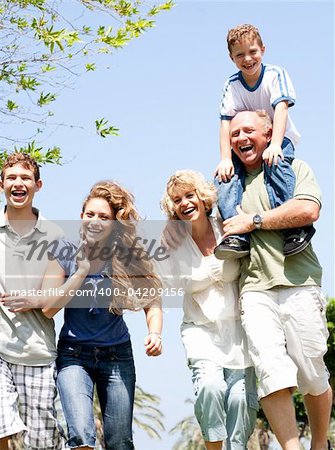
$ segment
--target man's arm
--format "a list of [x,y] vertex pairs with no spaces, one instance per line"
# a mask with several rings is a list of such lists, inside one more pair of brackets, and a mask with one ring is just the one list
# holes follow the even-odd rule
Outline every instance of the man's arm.
[[[318,220],[320,209],[320,203],[316,200],[304,198],[295,198],[290,200],[289,200],[278,207],[261,213],[263,219],[261,229],[268,230],[280,230],[290,228],[299,228],[310,224]],[[255,227],[253,223],[253,217],[257,212],[246,214],[238,207],[238,215],[224,221],[223,224],[224,237],[235,234],[250,232],[254,231]]]

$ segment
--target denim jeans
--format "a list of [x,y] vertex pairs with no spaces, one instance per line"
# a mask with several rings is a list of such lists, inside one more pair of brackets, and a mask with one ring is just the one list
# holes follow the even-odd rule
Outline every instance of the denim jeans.
[[[282,145],[284,157],[284,162],[280,158],[277,166],[273,164],[269,167],[263,163],[264,181],[272,210],[293,197],[295,185],[295,174],[291,166],[294,156],[294,146],[290,139],[284,138]],[[213,180],[216,187],[218,196],[217,205],[221,216],[224,220],[237,215],[236,206],[241,205],[243,192],[245,184],[245,180],[246,174],[244,166],[237,156],[233,152],[232,156],[235,172],[235,174],[229,182],[223,182],[219,183],[217,177]],[[249,242],[249,234],[238,235],[239,239]]]
[[58,346],[58,356],[56,362],[58,374],[57,383],[68,429],[68,446],[72,448],[82,446],[95,447],[96,434],[93,407],[94,385],[96,388],[102,414],[105,444],[107,450],[130,450],[134,449],[132,438],[132,426],[135,380],[135,370],[130,340],[129,342],[107,347],[96,347],[85,345],[60,342]]
[[200,359],[189,359],[188,365],[192,373],[192,377],[196,398],[194,409],[195,415],[199,423],[204,440],[209,442],[226,441],[226,450],[246,450],[247,442],[253,431],[255,426],[258,407],[255,372],[253,367],[242,369],[225,369],[213,361]]

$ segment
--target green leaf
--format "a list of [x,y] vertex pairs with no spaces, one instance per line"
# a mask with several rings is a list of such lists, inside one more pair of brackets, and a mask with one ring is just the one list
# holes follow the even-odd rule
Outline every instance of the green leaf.
[[35,91],[36,89],[40,84],[35,77],[22,75],[21,76],[17,85],[19,89]]
[[37,102],[38,106],[42,107],[43,106],[49,104],[54,101],[55,101],[56,97],[54,94],[48,93],[44,94],[42,91],[40,94],[40,96]]
[[42,66],[41,69],[43,73],[44,73],[56,70],[56,67],[49,64]]
[[89,71],[93,71],[97,68],[96,67],[95,63],[88,63],[85,65],[87,73]]
[[24,72],[26,69],[27,68],[27,64],[25,63],[23,63],[17,67],[18,72]]
[[12,111],[18,108],[18,105],[14,102],[10,100],[7,101],[7,105],[6,105],[8,110],[11,111]]
[[[98,69],[98,63],[95,58],[99,54],[109,54],[122,47],[154,26],[154,20],[159,12],[169,9],[173,5],[171,1],[163,1],[154,6],[145,0],[79,0],[75,2],[79,12],[71,16],[66,9],[61,7],[69,0],[0,0],[0,29],[2,60],[0,68],[0,80],[2,87],[4,107],[1,114],[10,118],[17,127],[17,142],[26,142],[27,136],[38,135],[41,140],[45,132],[50,136],[55,126],[50,118],[54,115],[52,108],[46,111],[42,106],[49,105],[58,99],[54,93],[50,92],[50,86],[57,86],[57,90],[70,86],[74,76]],[[103,138],[119,135],[119,129],[111,125],[104,118],[96,121],[96,133]],[[15,92],[27,99],[23,102],[24,108],[13,100]],[[27,149],[35,154],[43,151],[35,142]],[[50,153],[45,161],[53,161],[55,154]],[[1,139],[7,144],[7,136]]]
[[118,136],[119,134],[119,129],[113,126],[109,126],[108,124],[108,120],[104,118],[95,121],[96,131],[98,135],[104,138],[110,135]]

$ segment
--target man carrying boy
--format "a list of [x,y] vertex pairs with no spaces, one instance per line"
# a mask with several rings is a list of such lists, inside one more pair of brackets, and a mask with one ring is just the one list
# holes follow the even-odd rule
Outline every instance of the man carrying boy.
[[240,302],[242,323],[247,334],[249,351],[259,382],[259,395],[263,409],[283,450],[296,450],[300,449],[292,394],[296,386],[304,397],[312,435],[311,450],[325,450],[329,447],[327,436],[332,400],[332,393],[328,381],[329,374],[322,359],[327,350],[326,302],[320,290],[322,270],[313,249],[309,246],[294,256],[286,259],[281,251],[283,237],[279,230],[296,227],[302,227],[317,220],[321,204],[319,187],[311,170],[303,161],[293,160],[292,167],[296,176],[294,197],[275,209],[271,209],[264,182],[263,152],[271,141],[272,131],[271,120],[265,111],[245,111],[237,114],[230,122],[230,135],[232,148],[246,170],[245,186],[239,214],[224,221],[224,237],[240,233],[250,233],[250,256],[242,260],[240,281],[241,297]]
[[[236,214],[236,207],[240,202],[245,174],[243,167],[236,156],[232,158],[229,135],[230,120],[240,111],[265,109],[273,121],[273,133],[271,142],[262,155],[265,162],[265,182],[272,209],[293,197],[295,181],[295,175],[291,165],[294,158],[294,146],[298,143],[300,136],[288,114],[288,107],[293,106],[295,102],[295,92],[287,72],[281,67],[262,63],[265,48],[257,28],[252,25],[245,24],[228,31],[227,39],[228,47],[230,57],[240,71],[226,81],[223,91],[220,112],[221,117],[220,140],[221,160],[216,170],[217,177],[215,181],[218,191],[218,207],[224,220]],[[306,223],[306,226],[284,231],[284,243],[282,251],[285,256],[291,256],[303,250],[309,243],[315,231],[312,225]],[[244,256],[249,253],[249,235],[238,235],[227,238],[216,248],[215,255],[220,259]]]
[[[61,431],[58,427],[54,404],[56,393],[54,374],[54,362],[56,355],[54,322],[43,315],[40,309],[33,308],[22,312],[15,312],[0,304],[0,450],[8,450],[11,435],[24,432],[25,448],[32,450],[58,450],[63,449]],[[32,206],[34,196],[42,186],[38,165],[30,156],[22,153],[12,153],[4,163],[1,174],[0,188],[4,191],[7,205],[0,213],[0,290],[2,294],[16,291],[40,288],[46,266],[46,260],[35,259],[28,261],[26,257],[31,247],[30,242],[50,242],[60,237],[62,233],[58,227],[43,219],[38,210]]]

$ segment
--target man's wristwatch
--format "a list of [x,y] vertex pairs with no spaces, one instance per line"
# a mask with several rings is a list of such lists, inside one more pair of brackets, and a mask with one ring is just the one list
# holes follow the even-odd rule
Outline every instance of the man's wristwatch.
[[263,217],[259,214],[255,214],[253,217],[253,223],[255,227],[255,229],[261,229],[263,220]]

